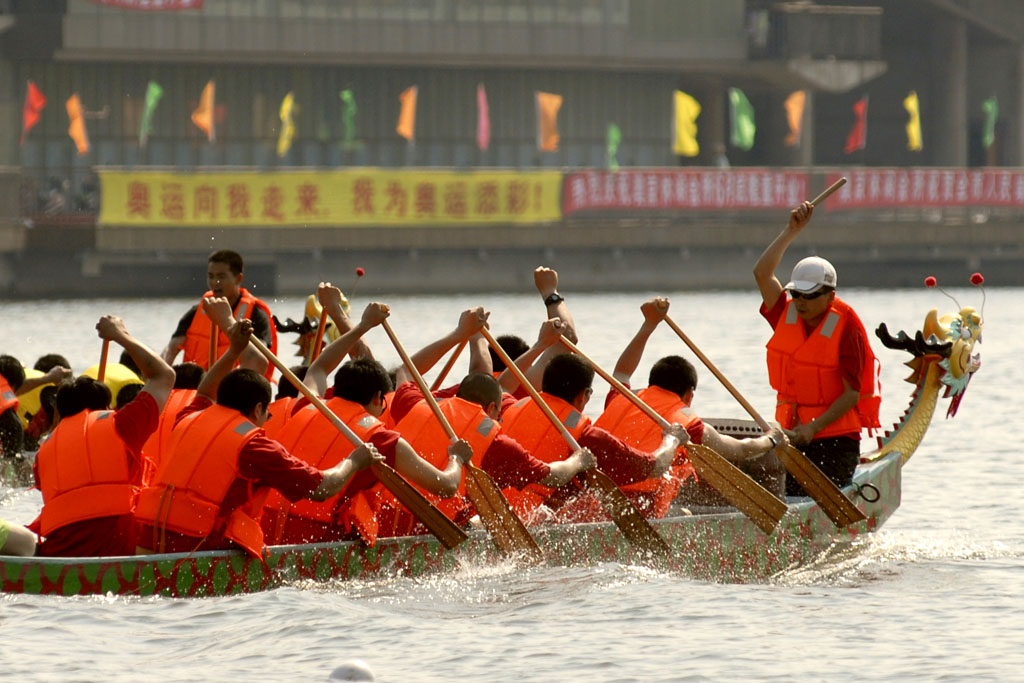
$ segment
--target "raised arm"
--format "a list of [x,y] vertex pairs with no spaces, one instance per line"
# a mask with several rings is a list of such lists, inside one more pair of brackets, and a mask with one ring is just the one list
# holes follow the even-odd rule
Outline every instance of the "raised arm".
[[665,319],[669,309],[669,302],[667,298],[659,297],[646,301],[641,306],[641,311],[644,319],[638,331],[620,355],[613,372],[613,376],[622,383],[629,384],[632,376],[639,364],[649,338],[660,322]]
[[575,344],[578,340],[574,321],[564,299],[558,292],[558,272],[552,269],[542,266],[535,269],[534,274],[535,285],[545,305],[548,319],[559,318],[568,329],[563,332],[564,336]]
[[[317,293],[318,299],[321,305],[333,322],[340,334],[344,334],[352,330],[354,326],[351,320],[345,311],[343,303],[343,296],[340,289],[328,283],[320,283]],[[353,358],[361,357],[373,359],[372,351],[366,343],[360,337],[352,346],[348,353]]]
[[366,307],[358,323],[325,348],[320,355],[307,370],[304,380],[305,385],[320,396],[324,395],[327,385],[327,377],[354,347],[364,334],[387,318],[389,314],[388,305],[377,302],[371,302]]
[[228,350],[215,362],[204,375],[197,390],[197,394],[208,398],[212,401],[216,401],[217,390],[221,381],[232,369],[244,350],[248,347],[252,331],[252,324],[250,320],[236,321],[226,297],[205,297],[202,303],[204,311],[225,333],[229,340]]
[[119,317],[107,315],[102,317],[97,324],[96,328],[101,338],[118,343],[127,351],[143,375],[145,382],[142,390],[151,395],[157,403],[158,409],[162,411],[175,382],[175,372],[159,355],[130,334]]
[[468,373],[473,373],[477,372],[490,375],[493,374],[493,362],[490,355],[488,342],[481,334],[477,333],[470,338],[468,345],[470,356]]
[[777,278],[775,272],[789,246],[809,222],[813,214],[814,206],[806,200],[791,212],[787,227],[772,241],[760,257],[754,267],[753,273],[766,308],[772,309],[783,292],[783,286]]
[[[451,348],[478,333],[481,328],[486,322],[490,314],[481,307],[477,307],[462,312],[457,325],[454,329],[441,338],[409,356],[420,373],[425,373],[445,355]],[[404,365],[396,371],[396,386],[412,379]]]
[[[532,369],[541,355],[546,351],[553,348],[558,351],[557,345],[555,343],[561,335],[565,325],[559,318],[551,318],[542,324],[536,341],[528,350],[515,359],[515,364],[527,377],[532,383],[536,381],[539,385],[539,375],[533,376]],[[516,376],[511,370],[506,368],[499,377],[499,383],[505,393],[512,393],[519,387],[519,382]]]
[[73,379],[74,375],[71,369],[60,366],[55,366],[42,376],[26,378],[16,391],[16,395],[20,395],[25,394],[41,386],[52,384],[58,384],[63,381]]

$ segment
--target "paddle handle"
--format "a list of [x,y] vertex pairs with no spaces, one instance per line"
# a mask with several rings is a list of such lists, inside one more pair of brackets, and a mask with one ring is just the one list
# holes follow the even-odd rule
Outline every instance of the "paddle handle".
[[442,383],[454,365],[461,353],[468,343],[468,340],[463,340],[452,353],[438,376],[430,387],[431,391],[435,391],[439,389]]
[[847,183],[847,177],[840,177],[837,181],[827,188],[824,191],[811,201],[811,204],[816,207],[831,195]]
[[689,338],[667,314],[664,320],[669,326],[713,374],[756,422],[763,431],[767,433],[771,430],[768,424],[756,410],[718,369],[713,363]]
[[529,381],[521,370],[496,341],[487,328],[483,327],[480,332],[503,361],[509,370],[513,372],[517,379],[549,420],[556,428],[566,442],[574,452],[581,448],[577,441],[558,418]]
[[110,340],[104,339],[102,344],[101,355],[97,376],[97,381],[104,382],[105,374],[107,363]]
[[413,378],[438,421],[443,428],[450,441],[455,442],[458,438],[446,417],[441,411],[435,399],[421,374],[408,354],[387,320],[385,319],[381,324],[401,358],[407,370]]
[[314,344],[310,357],[310,366],[320,354],[322,348],[324,336],[326,329],[328,314],[325,307],[321,312]]
[[216,323],[211,318],[210,331],[209,355],[207,371],[213,366],[218,356],[218,343],[219,329]]
[[596,373],[608,382],[614,388],[657,424],[663,431],[671,426],[668,421],[649,406],[638,396],[584,353],[572,342],[563,336],[559,336],[559,340],[565,347],[585,360],[592,366]]
[[332,411],[326,405],[319,396],[311,390],[274,354],[266,346],[258,337],[252,336],[249,342],[266,357],[268,361],[280,371],[283,377],[293,384],[333,425],[337,429],[355,446],[361,446],[364,442]]

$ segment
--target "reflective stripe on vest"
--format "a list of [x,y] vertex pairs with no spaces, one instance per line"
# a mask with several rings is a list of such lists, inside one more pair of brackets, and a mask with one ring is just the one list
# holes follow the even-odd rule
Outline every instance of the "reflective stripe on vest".
[[45,536],[66,525],[90,519],[130,514],[138,490],[131,480],[130,458],[127,447],[116,431],[113,411],[83,411],[61,421],[48,439],[43,443],[37,455],[39,485],[43,499],[43,508],[40,518],[40,533]]

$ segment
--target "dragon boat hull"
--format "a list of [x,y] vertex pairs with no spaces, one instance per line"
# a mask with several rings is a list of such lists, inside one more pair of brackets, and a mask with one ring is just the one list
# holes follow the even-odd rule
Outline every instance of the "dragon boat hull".
[[[382,539],[373,548],[356,541],[271,547],[265,563],[238,550],[107,558],[3,558],[0,563],[3,592],[28,594],[199,597],[250,593],[306,580],[320,581],[415,576],[453,570],[466,563],[486,565],[502,558],[485,531],[473,531],[466,542],[449,552],[432,535]],[[848,492],[854,496],[859,487],[870,485],[880,494],[872,503],[860,496],[856,501],[868,519],[843,530],[836,530],[821,509],[810,499],[792,499],[787,513],[772,536],[767,536],[738,511],[675,517],[652,522],[673,551],[668,561],[639,556],[611,522],[549,525],[534,532],[548,565],[559,566],[596,564],[601,562],[644,563],[685,576],[712,581],[759,581],[813,561],[837,544],[845,544],[880,527],[900,504],[901,458],[897,452],[860,467]]]

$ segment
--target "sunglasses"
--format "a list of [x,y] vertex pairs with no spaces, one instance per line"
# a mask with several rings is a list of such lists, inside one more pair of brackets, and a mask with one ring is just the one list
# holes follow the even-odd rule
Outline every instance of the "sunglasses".
[[796,291],[789,291],[790,295],[793,299],[814,300],[828,293],[829,289],[822,288],[817,291],[810,293],[803,293]]

